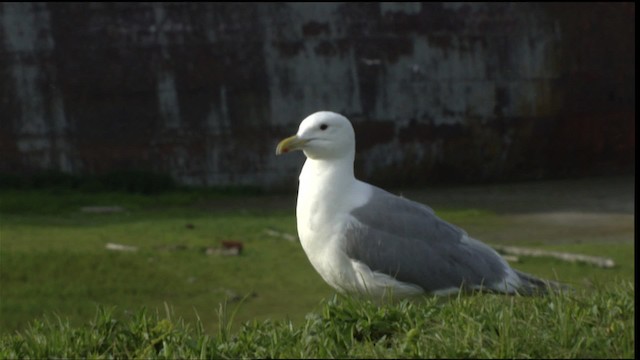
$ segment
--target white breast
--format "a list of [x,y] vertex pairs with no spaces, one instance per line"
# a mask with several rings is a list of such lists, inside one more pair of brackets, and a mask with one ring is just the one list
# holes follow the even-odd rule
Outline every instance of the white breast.
[[[297,226],[301,244],[313,267],[329,285],[341,292],[367,294],[380,299],[386,291],[402,296],[424,293],[423,289],[418,286],[398,281],[388,275],[372,271],[367,265],[349,258],[346,254],[344,243],[345,229],[357,222],[349,213],[353,209],[366,203],[372,192],[371,186],[355,179],[342,179],[334,177],[324,178],[307,162],[301,174],[296,213]],[[334,184],[319,186],[318,182],[330,179]]]

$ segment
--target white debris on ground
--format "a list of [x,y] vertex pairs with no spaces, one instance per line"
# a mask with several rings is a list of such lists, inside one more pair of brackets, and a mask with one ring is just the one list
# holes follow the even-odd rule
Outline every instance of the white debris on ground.
[[114,243],[107,243],[104,247],[108,250],[117,251],[130,252],[134,252],[138,250],[138,247]]

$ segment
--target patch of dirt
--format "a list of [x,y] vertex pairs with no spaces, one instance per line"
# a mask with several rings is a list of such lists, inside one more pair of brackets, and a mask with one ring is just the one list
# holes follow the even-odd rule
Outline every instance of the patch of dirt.
[[410,190],[403,192],[404,196],[413,200],[425,203],[435,208],[468,208],[485,209],[504,214],[564,212],[634,214],[635,208],[635,176],[628,177],[594,178],[514,183],[444,188],[437,187],[420,190]]
[[479,226],[477,234],[473,233],[474,228],[467,228],[470,234],[488,242],[501,243],[536,242],[560,244],[561,243],[593,243],[597,242],[618,243],[633,243],[635,233],[635,177],[616,177],[614,178],[591,178],[572,180],[547,181],[450,188],[433,188],[422,191],[408,191],[403,195],[414,200],[428,204],[437,210],[444,208],[472,208],[494,211],[500,215],[503,221],[499,232],[485,230]]
[[634,215],[628,214],[596,213],[572,212],[548,212],[544,213],[521,214],[509,216],[515,221],[533,224],[550,225],[585,228],[620,227],[629,225],[633,226]]

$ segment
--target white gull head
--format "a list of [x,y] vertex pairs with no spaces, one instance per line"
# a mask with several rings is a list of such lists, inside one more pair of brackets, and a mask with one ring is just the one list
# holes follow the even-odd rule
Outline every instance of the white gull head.
[[338,159],[348,157],[354,158],[355,150],[355,136],[353,128],[349,120],[345,117],[337,113],[326,111],[320,111],[309,116],[302,121],[296,135],[282,141],[277,147],[276,154],[280,154],[295,150],[302,150],[307,157],[311,159],[323,160]]

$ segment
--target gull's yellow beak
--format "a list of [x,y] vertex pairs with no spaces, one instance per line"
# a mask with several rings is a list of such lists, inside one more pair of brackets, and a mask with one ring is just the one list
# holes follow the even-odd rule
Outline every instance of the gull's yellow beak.
[[276,148],[276,155],[280,155],[292,151],[297,150],[301,150],[308,140],[300,138],[296,135],[289,137],[280,141]]

